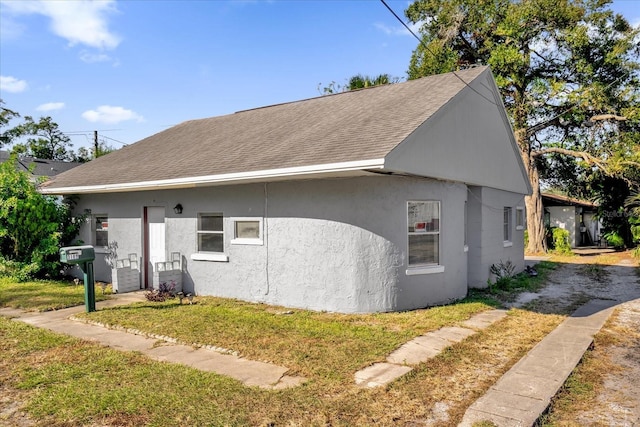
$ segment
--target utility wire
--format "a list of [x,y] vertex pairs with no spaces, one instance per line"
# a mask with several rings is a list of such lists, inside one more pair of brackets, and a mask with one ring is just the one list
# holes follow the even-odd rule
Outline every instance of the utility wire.
[[[380,0],[381,2],[393,15],[418,41],[432,56],[436,57],[436,56],[423,41],[423,40],[414,33],[411,29],[393,10],[386,2],[385,0]],[[454,71],[451,72],[456,77],[466,86],[486,100],[492,104],[497,106],[498,104],[494,101],[484,95],[471,86],[462,78]]]
[[101,135],[101,138],[105,138],[118,143],[123,145],[124,146],[130,145],[129,144],[115,139],[104,135]]

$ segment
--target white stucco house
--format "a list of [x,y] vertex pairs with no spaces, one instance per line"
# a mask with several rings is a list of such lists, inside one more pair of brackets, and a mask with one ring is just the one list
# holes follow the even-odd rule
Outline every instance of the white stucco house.
[[[407,310],[444,303],[466,296],[469,287],[486,287],[491,264],[509,260],[523,270],[524,196],[531,190],[513,134],[489,67],[476,68],[399,83],[254,109],[218,117],[187,121],[53,178],[42,190],[46,194],[79,195],[78,212],[91,215],[79,238],[101,250],[107,242],[117,242],[119,258],[135,263],[142,287],[152,286],[159,270],[177,268],[183,291],[293,307],[351,313]],[[101,258],[96,261],[96,280],[109,280],[112,273]]]

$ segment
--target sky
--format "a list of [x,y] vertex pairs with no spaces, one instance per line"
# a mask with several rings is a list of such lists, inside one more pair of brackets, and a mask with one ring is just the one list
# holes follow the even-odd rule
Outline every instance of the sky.
[[[378,0],[75,0],[0,0],[0,95],[5,107],[35,119],[49,115],[71,139],[73,149],[92,146],[94,131],[98,131],[99,140],[115,148],[138,141],[187,120],[230,114],[238,111],[320,96],[321,88],[333,82],[342,85],[354,74],[375,75],[385,73],[404,80],[411,56],[418,42]],[[615,0],[611,8],[626,17],[634,26],[640,25],[640,0]],[[406,0],[385,0],[401,18],[410,2]]]

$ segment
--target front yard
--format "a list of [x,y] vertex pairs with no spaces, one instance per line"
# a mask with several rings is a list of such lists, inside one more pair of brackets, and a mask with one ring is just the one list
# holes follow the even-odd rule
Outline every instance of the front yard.
[[[503,320],[443,352],[385,388],[363,389],[354,384],[354,371],[383,360],[388,353],[411,338],[440,327],[456,325],[478,312],[493,308],[498,303],[488,294],[476,294],[472,298],[447,306],[409,312],[366,315],[346,315],[295,310],[223,299],[197,297],[195,305],[179,304],[177,300],[110,309],[81,315],[93,321],[137,329],[152,334],[170,336],[184,342],[214,345],[235,351],[247,358],[273,362],[290,369],[290,373],[307,377],[309,381],[298,387],[276,391],[247,387],[232,379],[174,364],[156,362],[138,354],[118,351],[0,318],[0,426],[4,418],[17,425],[87,426],[214,426],[221,425],[284,426],[453,425],[457,424],[468,406],[563,319],[562,315],[515,309]],[[12,305],[14,288],[0,280],[0,306]],[[14,406],[2,403],[18,400],[30,417],[20,417]],[[57,289],[55,284],[49,290],[53,305]],[[31,300],[25,288],[21,300]],[[35,288],[34,295],[44,290]]]

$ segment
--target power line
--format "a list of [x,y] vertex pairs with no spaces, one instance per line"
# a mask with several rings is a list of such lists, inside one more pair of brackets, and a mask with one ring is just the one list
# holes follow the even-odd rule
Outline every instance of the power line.
[[[423,40],[414,33],[411,29],[393,10],[386,2],[385,0],[380,0],[382,3],[393,15],[418,41],[432,56],[436,57],[436,56],[423,41]],[[498,104],[481,93],[471,86],[462,78],[454,71],[451,73],[456,77],[466,86],[486,100],[492,104],[497,106]]]
[[[68,136],[85,136],[88,142],[92,142],[91,141],[90,137],[94,135],[95,132],[117,131],[122,129],[106,129],[108,130],[85,131],[81,131],[61,132]],[[121,144],[124,146],[130,145],[129,144],[119,140],[100,134],[100,138],[104,139],[108,139],[117,143]]]
[[106,135],[101,135],[101,138],[105,138],[115,142],[118,143],[122,144],[124,146],[130,145],[129,144],[115,139],[110,137],[104,136]]

